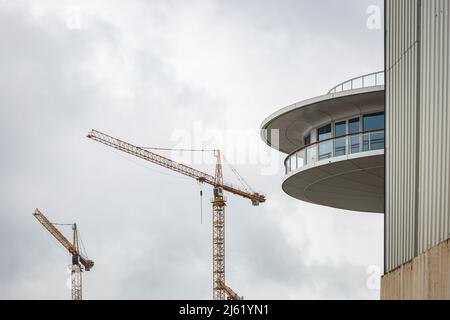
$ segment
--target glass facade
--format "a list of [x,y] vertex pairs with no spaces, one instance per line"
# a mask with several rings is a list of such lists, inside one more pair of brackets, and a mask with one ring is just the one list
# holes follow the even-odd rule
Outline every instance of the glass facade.
[[382,132],[378,131],[384,129],[384,113],[376,113],[363,116],[363,128],[365,133],[363,139],[363,151],[373,150],[378,149],[384,149],[384,131]]
[[377,130],[384,129],[384,113],[376,113],[374,114],[364,115],[363,118],[363,126],[364,132],[372,131]]
[[335,122],[335,136],[338,137],[346,135],[347,131],[346,126],[346,121]]
[[358,117],[359,118],[354,118],[349,120],[348,123],[349,134],[355,133],[359,133],[360,131],[360,118]]
[[328,124],[322,127],[317,130],[317,139],[318,141],[322,141],[328,139],[329,139],[332,137],[331,124]]
[[[347,125],[346,121],[335,122],[335,137],[337,137],[334,142],[335,156],[341,156],[346,154],[346,140],[344,136],[347,134]],[[342,138],[337,138],[340,137]]]
[[327,124],[317,129],[316,142],[311,144],[311,135],[304,136],[304,147],[287,158],[285,164],[287,173],[303,166],[319,160],[367,151],[384,149],[384,111],[378,113],[368,114]]
[[320,141],[324,141],[319,143],[319,147],[318,148],[319,152],[318,159],[320,160],[332,157],[332,150],[333,142],[327,139],[332,139],[332,129],[331,124],[327,124],[317,130],[317,140]]
[[360,152],[360,138],[359,134],[360,130],[360,118],[358,117],[359,118],[354,118],[349,120],[348,123],[349,130],[349,134],[355,134],[350,136],[349,147],[349,153],[356,153]]

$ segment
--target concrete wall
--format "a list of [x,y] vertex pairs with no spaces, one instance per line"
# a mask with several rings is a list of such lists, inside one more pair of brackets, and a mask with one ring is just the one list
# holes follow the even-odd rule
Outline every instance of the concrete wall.
[[450,0],[386,0],[386,166],[386,208],[385,269],[387,273],[450,237],[450,117],[449,50],[450,34],[449,30]]
[[381,284],[381,299],[450,299],[450,241],[447,240],[418,256],[382,277]]

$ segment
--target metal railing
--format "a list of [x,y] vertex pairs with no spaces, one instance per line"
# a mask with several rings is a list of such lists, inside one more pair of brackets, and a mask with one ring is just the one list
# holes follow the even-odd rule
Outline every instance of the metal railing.
[[307,145],[292,153],[285,159],[284,163],[287,174],[304,166],[318,161],[336,157],[368,151],[384,149],[384,129],[382,130],[378,130],[349,134],[320,141]]
[[341,83],[332,88],[328,93],[329,94],[350,90],[363,88],[381,85],[384,85],[384,71],[379,71],[377,72],[371,73],[364,75],[356,77]]

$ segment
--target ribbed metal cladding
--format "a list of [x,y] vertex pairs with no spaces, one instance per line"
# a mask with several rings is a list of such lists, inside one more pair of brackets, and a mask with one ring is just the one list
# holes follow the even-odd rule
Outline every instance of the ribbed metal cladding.
[[418,249],[420,253],[445,240],[450,237],[449,206],[450,191],[449,186],[450,159],[449,154],[450,150],[449,73],[449,59],[450,53],[449,48],[450,36],[449,27],[450,5],[448,0],[442,0],[434,1],[422,0],[421,21],[422,36],[421,47],[421,61],[420,104],[421,108],[420,125],[420,132],[419,207]]
[[386,262],[385,270],[387,271],[410,259],[414,256],[414,230],[416,170],[416,153],[417,139],[415,127],[418,118],[417,111],[417,58],[418,54],[417,19],[417,0],[395,0],[387,2],[386,26],[387,30],[386,49],[386,130]]
[[450,237],[449,201],[450,195],[450,145],[449,78],[449,45],[450,39],[449,26],[450,0],[386,0],[386,171],[386,203],[385,272],[388,272]]

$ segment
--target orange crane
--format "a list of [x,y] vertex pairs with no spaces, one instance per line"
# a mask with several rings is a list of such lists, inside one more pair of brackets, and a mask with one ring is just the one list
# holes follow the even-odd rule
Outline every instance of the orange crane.
[[72,224],[73,236],[73,244],[56,228],[55,224],[52,223],[44,216],[45,215],[36,208],[33,214],[38,221],[67,249],[72,256],[71,275],[71,290],[72,300],[82,300],[82,276],[83,266],[86,271],[88,271],[94,266],[94,262],[83,256],[80,251],[78,232],[76,224]]
[[227,295],[227,299],[230,300],[243,300],[243,297],[241,297],[236,293],[222,281],[218,279],[217,284],[217,285],[225,291]]
[[208,184],[213,186],[213,199],[212,203],[213,209],[213,300],[225,300],[225,289],[219,285],[218,281],[225,283],[225,213],[224,215],[225,200],[223,196],[223,191],[227,191],[251,200],[253,205],[258,205],[266,200],[265,196],[251,191],[243,190],[223,182],[222,167],[220,151],[215,149],[216,164],[214,176],[208,174],[172,160],[168,158],[147,150],[148,148],[139,147],[95,130],[91,130],[86,137],[121,151],[164,167],[195,179],[199,182]]

